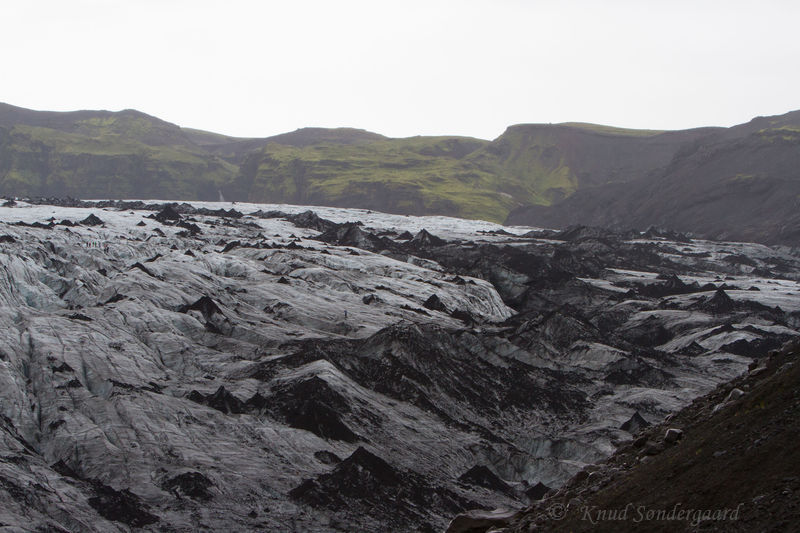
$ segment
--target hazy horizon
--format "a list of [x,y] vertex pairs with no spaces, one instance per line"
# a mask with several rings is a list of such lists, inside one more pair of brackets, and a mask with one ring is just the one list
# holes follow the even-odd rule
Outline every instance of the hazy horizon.
[[779,115],[800,107],[795,88],[800,80],[800,42],[793,36],[800,5],[778,0],[762,2],[646,3],[618,0],[599,5],[593,2],[447,1],[390,3],[306,1],[288,5],[243,0],[228,2],[173,0],[130,3],[86,0],[68,3],[35,0],[3,7],[5,25],[0,40],[7,51],[1,102],[36,110],[135,109],[185,127],[240,137],[266,137],[306,127],[354,127],[397,138],[419,135],[461,135],[493,140],[512,124],[586,122],[625,128],[669,130],[741,124],[756,116]]

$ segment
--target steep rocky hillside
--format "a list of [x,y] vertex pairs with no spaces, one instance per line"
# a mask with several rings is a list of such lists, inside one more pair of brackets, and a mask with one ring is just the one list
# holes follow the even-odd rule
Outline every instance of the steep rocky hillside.
[[667,165],[681,146],[706,137],[719,129],[711,128],[670,132],[625,129],[581,123],[560,124],[528,124],[509,127],[501,136],[472,156],[472,160],[482,168],[502,178],[502,184],[517,200],[546,205],[564,198],[583,188],[609,183],[624,183],[644,176]]
[[653,173],[624,185],[608,184],[582,189],[562,202],[549,206],[530,206],[512,211],[506,223],[539,225],[547,227],[564,227],[574,224],[585,224],[645,230],[651,225],[692,232],[702,237],[800,245],[800,113],[795,112],[782,116],[756,119],[748,124],[725,130],[685,145],[663,171]]
[[466,514],[455,520],[448,531],[478,533],[489,530],[516,533],[535,531],[561,532],[690,531],[739,532],[764,531],[787,532],[796,531],[800,513],[797,496],[800,485],[797,468],[800,458],[796,442],[800,434],[800,344],[795,342],[754,362],[746,375],[719,386],[712,393],[694,400],[690,405],[661,424],[643,429],[607,461],[587,468],[573,478],[561,489],[516,515],[479,513]]
[[721,383],[743,374],[756,356],[800,335],[800,259],[789,251],[760,245],[692,240],[678,234],[641,236],[578,226],[563,232],[534,231],[442,217],[410,217],[355,210],[245,204],[166,204],[64,201],[59,205],[8,203],[0,211],[0,524],[13,530],[72,531],[420,531],[443,530],[454,515],[471,508],[518,508],[625,445],[642,426],[656,423]]

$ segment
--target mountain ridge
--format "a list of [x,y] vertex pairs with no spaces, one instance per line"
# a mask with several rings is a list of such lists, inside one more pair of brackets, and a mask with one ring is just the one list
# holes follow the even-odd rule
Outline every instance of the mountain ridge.
[[800,113],[794,112],[776,117],[759,117],[746,124],[712,133],[709,137],[684,145],[664,168],[623,186],[607,183],[584,189],[552,206],[527,206],[512,211],[505,222],[512,224],[526,224],[557,228],[577,224],[645,230],[649,226],[667,227],[677,231],[692,232],[701,237],[726,240],[740,240],[793,245],[800,243],[800,218],[797,214],[800,194]]
[[[0,102],[0,195],[121,199],[216,200],[222,194],[227,200],[362,208],[409,215],[442,215],[547,227],[587,224],[644,230],[653,224],[708,237],[792,244],[799,242],[792,215],[798,139],[800,111],[769,117],[758,117],[732,128],[709,127],[667,131],[630,129],[584,123],[514,124],[493,140],[454,136],[424,136],[392,138],[357,128],[305,128],[265,138],[241,138],[181,127],[136,110],[55,112],[29,110]],[[729,174],[726,181],[710,182],[696,199],[691,197],[693,176],[715,166]],[[765,202],[776,215],[759,223],[758,202]],[[761,181],[747,186],[729,178],[756,176]],[[774,163],[751,157],[766,146]],[[731,195],[713,194],[712,187],[736,188]],[[705,214],[695,212],[706,203],[713,207]],[[739,210],[741,217],[720,217]]]

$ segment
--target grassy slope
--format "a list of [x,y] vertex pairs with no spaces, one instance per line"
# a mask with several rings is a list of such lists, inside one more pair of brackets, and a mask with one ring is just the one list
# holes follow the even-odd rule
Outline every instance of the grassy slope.
[[593,132],[617,135],[625,136],[644,137],[649,137],[667,132],[664,130],[655,130],[637,129],[621,128],[610,126],[589,123],[577,122],[566,122],[558,125],[578,128]]
[[255,201],[284,201],[349,205],[377,209],[385,209],[412,214],[427,212],[497,220],[518,202],[500,192],[499,176],[481,169],[464,156],[490,143],[476,139],[453,137],[415,137],[404,139],[388,139],[345,145],[325,143],[302,147],[297,147],[271,143],[261,151],[248,179],[248,199]]
[[[243,165],[239,180],[239,189],[246,198],[252,201],[307,203],[362,207],[411,214],[432,213],[502,221],[511,209],[522,204],[549,204],[574,193],[577,189],[593,180],[603,183],[611,179],[625,181],[637,177],[636,164],[646,169],[665,161],[637,163],[637,139],[657,137],[660,132],[643,132],[582,124],[553,126],[529,125],[511,127],[499,138],[492,142],[460,137],[416,137],[404,139],[365,140],[345,146],[326,142],[292,147],[272,142]],[[609,158],[607,154],[616,145],[631,145],[622,156]],[[591,168],[599,162],[600,171],[593,174]]]
[[[630,182],[668,164],[679,148],[708,134],[702,131],[668,132],[623,129],[584,123],[512,126],[494,142],[462,137],[420,137],[393,139],[353,128],[307,128],[265,139],[241,139],[177,126],[135,111],[85,111],[69,113],[37,112],[0,104],[0,194],[95,197],[158,197],[168,199],[216,199],[219,189],[230,199],[357,207],[411,214],[438,214],[503,221],[511,210],[525,204],[550,205],[585,188],[613,182]],[[785,126],[776,141],[794,137],[793,119],[766,117],[729,130],[733,135],[737,129],[756,130]]]
[[0,136],[0,193],[21,195],[68,195],[82,197],[158,197],[174,199],[183,198],[216,198],[216,190],[230,181],[238,170],[235,166],[207,153],[186,139],[178,127],[137,112],[120,112],[77,117],[73,120],[38,121],[40,125],[17,124],[5,127]]

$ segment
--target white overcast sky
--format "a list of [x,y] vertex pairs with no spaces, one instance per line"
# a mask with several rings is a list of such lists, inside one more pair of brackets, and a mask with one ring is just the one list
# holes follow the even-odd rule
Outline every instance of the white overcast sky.
[[780,114],[800,107],[800,0],[712,1],[708,0],[482,1],[223,0],[0,0],[0,101],[32,109],[57,110],[134,108],[178,124],[238,136],[267,136],[307,126],[363,128],[390,136],[452,134],[494,139],[510,124],[580,121],[639,128],[676,129],[708,125],[730,126],[758,115]]

